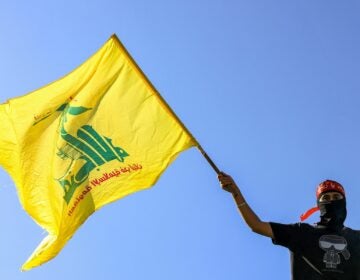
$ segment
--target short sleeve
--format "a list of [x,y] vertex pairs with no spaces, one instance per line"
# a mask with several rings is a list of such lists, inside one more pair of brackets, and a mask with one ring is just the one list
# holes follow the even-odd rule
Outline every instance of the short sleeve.
[[273,233],[273,237],[272,240],[273,244],[283,246],[289,249],[294,252],[295,252],[301,243],[302,232],[301,225],[300,223],[292,224],[285,224],[275,223],[271,222],[270,225],[272,229]]

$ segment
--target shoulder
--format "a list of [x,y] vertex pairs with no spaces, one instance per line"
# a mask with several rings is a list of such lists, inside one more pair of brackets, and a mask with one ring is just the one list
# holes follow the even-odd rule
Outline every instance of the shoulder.
[[343,229],[344,232],[349,232],[350,234],[350,232],[354,234],[360,234],[360,230],[349,228],[351,227],[344,226]]
[[293,247],[295,243],[297,243],[302,240],[308,236],[309,236],[309,233],[313,231],[314,227],[308,224],[304,223],[300,223],[284,224],[280,223],[270,222],[270,225],[272,229],[273,233],[273,243],[278,245],[282,245],[288,247]]
[[305,235],[313,230],[314,230],[314,226],[304,223],[300,223],[284,224],[280,223],[270,222],[270,225],[273,232],[274,238],[274,240],[280,240],[278,239],[289,238],[287,239],[293,238],[296,236],[301,236]]
[[316,229],[316,227],[307,223],[299,223],[301,222],[295,223],[287,224],[272,222],[270,222],[270,226],[271,226],[273,230],[291,230],[301,232],[306,232],[311,231]]
[[342,230],[345,235],[350,235],[356,238],[360,239],[360,230],[356,230],[348,227],[344,227],[343,230]]

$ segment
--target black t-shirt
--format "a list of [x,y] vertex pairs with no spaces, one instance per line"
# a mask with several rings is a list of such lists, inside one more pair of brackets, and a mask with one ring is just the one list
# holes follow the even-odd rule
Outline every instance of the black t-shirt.
[[274,234],[273,243],[286,247],[291,251],[291,271],[293,280],[321,280],[325,279],[334,280],[360,280],[360,232],[346,227],[339,231],[333,231],[320,226],[314,226],[304,223],[290,224],[288,225],[276,223],[270,223]]

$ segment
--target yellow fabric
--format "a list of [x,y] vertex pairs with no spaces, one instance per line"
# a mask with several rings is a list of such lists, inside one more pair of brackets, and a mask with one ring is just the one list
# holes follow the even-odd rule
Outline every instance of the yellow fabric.
[[0,163],[10,174],[15,182],[21,204],[36,222],[47,231],[48,235],[41,243],[23,266],[22,270],[29,270],[55,257],[78,228],[94,211],[107,204],[134,192],[148,188],[154,184],[162,173],[181,151],[198,144],[191,136],[164,102],[128,54],[115,35],[109,39],[105,45],[83,64],[68,75],[57,81],[27,95],[12,99],[0,106],[0,128],[3,134],[0,138]]

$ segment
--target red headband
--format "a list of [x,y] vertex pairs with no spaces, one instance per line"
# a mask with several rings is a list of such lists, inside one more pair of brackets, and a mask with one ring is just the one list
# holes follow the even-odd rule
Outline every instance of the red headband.
[[335,181],[330,180],[326,180],[318,185],[316,192],[316,198],[319,199],[322,193],[333,191],[341,193],[345,198],[345,191],[342,185],[339,183]]
[[[316,192],[316,195],[317,201],[323,193],[333,191],[341,193],[345,198],[345,191],[341,184],[335,181],[330,180],[326,180],[318,185]],[[303,221],[308,218],[308,217],[320,209],[317,207],[313,207],[306,212],[300,216],[301,221]]]

